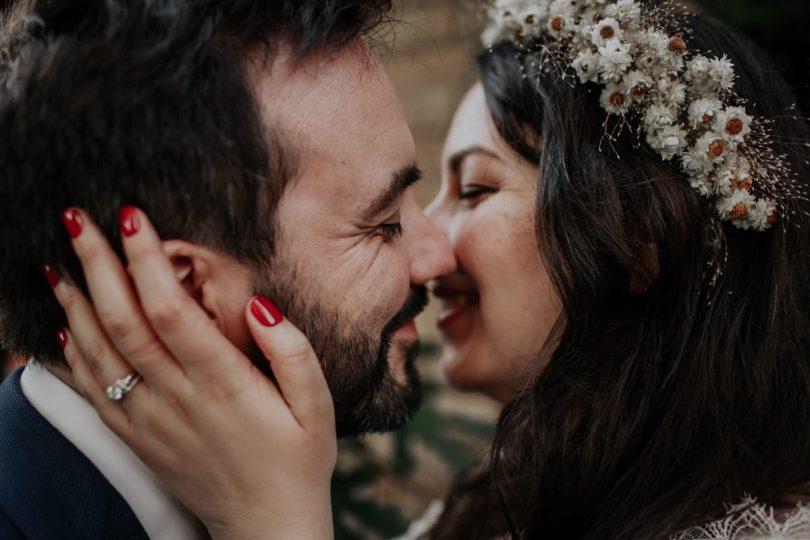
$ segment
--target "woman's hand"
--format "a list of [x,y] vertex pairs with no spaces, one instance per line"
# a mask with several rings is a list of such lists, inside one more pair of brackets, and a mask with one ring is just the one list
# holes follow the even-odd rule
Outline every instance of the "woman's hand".
[[[122,216],[123,244],[130,268],[127,273],[99,230],[84,213],[71,209],[67,220],[79,224],[71,232],[73,246],[82,264],[93,304],[75,286],[62,279],[54,290],[67,315],[70,327],[64,353],[78,387],[105,423],[152,469],[168,489],[205,523],[214,538],[326,538],[332,536],[330,481],[337,455],[333,404],[319,364],[305,336],[281,316],[265,298],[252,299],[245,312],[249,328],[272,368],[277,385],[264,375],[220,333],[206,314],[179,284],[156,233],[143,213],[129,207]],[[106,387],[135,369],[143,378],[121,402],[110,401],[105,392]]]

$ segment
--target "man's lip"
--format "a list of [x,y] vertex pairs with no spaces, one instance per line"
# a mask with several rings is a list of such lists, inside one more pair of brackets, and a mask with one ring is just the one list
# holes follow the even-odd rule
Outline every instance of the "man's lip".
[[402,337],[409,337],[413,339],[417,339],[419,337],[415,319],[411,319],[406,321],[393,332]]

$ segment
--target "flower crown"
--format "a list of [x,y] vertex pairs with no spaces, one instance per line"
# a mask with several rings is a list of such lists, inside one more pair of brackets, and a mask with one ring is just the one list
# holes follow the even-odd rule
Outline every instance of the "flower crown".
[[676,160],[694,188],[703,196],[714,201],[720,219],[730,221],[739,228],[765,231],[778,220],[776,197],[778,184],[791,174],[783,158],[767,151],[770,139],[767,123],[747,114],[743,101],[734,92],[735,73],[733,63],[725,56],[712,58],[690,52],[683,32],[669,36],[665,28],[675,22],[674,8],[668,5],[648,7],[635,0],[495,0],[490,7],[490,25],[482,37],[487,47],[505,38],[512,38],[523,53],[544,52],[543,68],[547,70],[549,61],[566,76],[573,72],[581,83],[596,83],[602,86],[600,104],[608,114],[621,116],[621,125],[627,125],[628,113],[634,113],[639,120],[638,134],[666,161]]

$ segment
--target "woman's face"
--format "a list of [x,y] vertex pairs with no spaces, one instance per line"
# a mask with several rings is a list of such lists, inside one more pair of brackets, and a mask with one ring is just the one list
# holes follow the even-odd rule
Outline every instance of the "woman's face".
[[560,312],[559,302],[550,282],[537,246],[534,215],[538,169],[519,156],[497,133],[487,108],[483,88],[479,82],[468,92],[458,109],[447,138],[443,154],[441,190],[428,209],[428,215],[448,237],[458,262],[457,272],[434,282],[434,293],[442,303],[438,323],[445,344],[441,363],[449,382],[459,389],[484,392],[503,403],[524,386],[536,367],[535,360]]

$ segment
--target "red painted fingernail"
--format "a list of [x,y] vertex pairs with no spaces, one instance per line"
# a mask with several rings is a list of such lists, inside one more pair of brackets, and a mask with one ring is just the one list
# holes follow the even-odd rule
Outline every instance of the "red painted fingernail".
[[61,214],[61,218],[67,232],[71,239],[76,239],[81,234],[83,227],[83,220],[78,210],[74,209],[68,209]]
[[52,266],[48,265],[43,265],[42,271],[46,279],[52,288],[56,287],[60,281],[60,276]]
[[251,302],[250,309],[253,316],[257,319],[259,323],[266,327],[274,327],[283,321],[283,316],[276,306],[268,299],[263,296],[256,296]]
[[128,238],[133,236],[140,230],[140,223],[137,211],[134,207],[128,206],[122,208],[120,215],[120,225],[123,235]]
[[69,338],[68,332],[65,328],[61,328],[57,333],[57,340],[59,345],[63,350],[67,347]]

